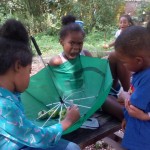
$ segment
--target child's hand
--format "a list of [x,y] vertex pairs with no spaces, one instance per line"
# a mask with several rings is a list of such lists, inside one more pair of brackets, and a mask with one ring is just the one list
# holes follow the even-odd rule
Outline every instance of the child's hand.
[[127,92],[123,91],[122,90],[118,96],[118,98],[124,101],[126,100],[130,100],[130,94]]
[[75,105],[73,105],[67,109],[66,119],[69,119],[72,123],[72,124],[76,122],[80,117],[79,110],[77,106]]
[[122,122],[121,126],[124,133],[126,125],[126,121],[125,118]]
[[80,118],[80,114],[77,106],[75,105],[73,105],[67,109],[67,113],[65,119],[61,122],[64,130],[65,130],[73,124]]
[[140,120],[141,120],[145,121],[150,120],[150,119],[149,115],[136,107],[130,104],[131,105],[126,105],[127,108],[126,108],[130,116],[131,116]]
[[104,49],[108,49],[110,47],[108,46],[110,45],[107,44],[103,45],[103,47]]

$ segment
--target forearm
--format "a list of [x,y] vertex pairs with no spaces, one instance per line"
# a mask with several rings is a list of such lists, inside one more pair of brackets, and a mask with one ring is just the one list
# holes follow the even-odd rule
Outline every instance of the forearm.
[[129,90],[130,86],[130,82],[131,74],[127,69],[122,63],[122,61],[121,63],[119,59],[117,65],[117,72],[119,81],[120,81],[123,88],[123,90],[127,92]]
[[108,45],[109,48],[115,45],[115,41],[114,41],[109,44]]
[[[60,124],[56,124],[52,126],[44,128],[40,127],[39,127],[35,125],[25,117],[21,114],[14,114],[12,111],[9,116],[1,118],[1,122],[5,123],[7,125],[3,126],[0,122],[1,130],[5,131],[1,133],[3,135],[16,142],[16,143],[20,143],[27,146],[38,148],[47,148],[56,143],[60,138],[62,134],[63,130],[62,125]],[[16,112],[18,111],[13,111]]]
[[113,42],[109,43],[111,44],[106,44],[102,47],[106,49],[111,47],[114,46],[115,42],[114,40]]
[[147,113],[140,109],[130,104],[128,104],[127,103],[126,108],[130,116],[138,119],[144,121],[149,121],[150,119],[150,112]]
[[139,119],[145,121],[149,121],[150,119],[150,112],[148,113],[143,113],[143,115],[139,115]]
[[66,118],[61,122],[63,130],[65,130],[69,128],[72,124],[71,120],[67,118]]

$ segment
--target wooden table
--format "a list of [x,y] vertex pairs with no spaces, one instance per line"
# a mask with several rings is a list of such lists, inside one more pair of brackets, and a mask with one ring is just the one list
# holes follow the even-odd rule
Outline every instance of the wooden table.
[[70,141],[77,143],[81,148],[83,148],[89,145],[94,143],[99,140],[113,133],[121,128],[121,121],[120,123],[117,119],[113,118],[105,113],[101,111],[97,112],[91,117],[94,117],[98,119],[100,126],[98,129],[93,129],[95,130],[89,129],[84,129],[80,128],[77,130],[66,135],[63,135],[63,138]]

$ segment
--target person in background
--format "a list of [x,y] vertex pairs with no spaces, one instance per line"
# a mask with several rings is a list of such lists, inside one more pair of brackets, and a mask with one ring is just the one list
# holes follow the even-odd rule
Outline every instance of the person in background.
[[[134,24],[131,17],[129,16],[131,15],[124,14],[126,15],[122,15],[119,20],[119,30],[117,31],[115,35],[115,39],[124,31],[127,27],[131,26],[135,25]],[[114,46],[115,44],[115,40],[114,41],[109,44],[105,44],[103,47],[103,48],[107,49]]]
[[[109,52],[108,56],[109,64],[110,62],[110,67],[112,74],[113,80],[113,84],[111,90],[109,94],[116,97],[117,98],[118,98],[118,94],[120,90],[121,86],[124,91],[128,91],[129,90],[130,82],[130,78],[131,74],[130,71],[127,70],[120,61],[117,57],[115,51],[111,51],[113,52]],[[115,37],[116,38],[127,28],[134,25],[132,20],[130,16],[128,15],[122,15],[119,20],[119,30],[116,32]],[[104,45],[104,48],[109,48],[113,46],[114,46],[115,42],[114,40],[112,43],[107,45],[108,44]]]
[[122,121],[124,117],[123,118],[123,113],[124,99],[120,97],[118,97],[120,92],[122,91],[122,90],[127,92],[129,90],[130,84],[130,80],[131,74],[130,72],[123,64],[118,58],[116,55],[115,51],[114,51],[110,53],[108,57],[110,68],[112,74],[113,82],[111,89],[108,96],[106,100],[102,106],[102,110],[108,114],[116,118],[120,121]]
[[118,98],[118,93],[119,95],[120,90],[128,91],[130,86],[130,80],[131,74],[130,72],[123,64],[118,58],[116,55],[115,51],[114,51],[110,53],[108,57],[109,62],[112,75],[113,79],[113,84],[110,92],[109,95],[116,96],[114,97]]
[[[123,111],[122,111],[124,103],[124,100],[121,98],[120,97],[118,98],[119,93],[123,90],[127,92],[129,90],[130,84],[130,80],[131,74],[129,70],[127,70],[126,66],[125,68],[123,64],[118,58],[115,51],[111,51],[110,53],[109,51],[108,57],[107,57],[109,61],[111,71],[113,79],[113,84],[106,101],[105,102],[102,107],[102,108],[105,112],[118,119],[121,121],[122,121],[123,117]],[[119,30],[116,32],[115,37],[116,38],[127,28],[134,25],[132,20],[130,16],[128,15],[122,15],[119,20]],[[114,46],[115,42],[114,40],[112,43],[104,45],[103,48],[109,48]],[[117,103],[116,101],[117,99]]]
[[23,92],[28,86],[30,77],[32,58],[32,52],[29,43],[29,39],[28,34],[25,28],[22,23],[13,19],[9,19],[3,24],[0,29],[0,149],[3,150],[34,150],[32,149],[39,150],[43,149],[48,150],[80,150],[79,146],[74,143],[61,139],[62,132],[72,125],[79,119],[80,115],[77,106],[73,105],[67,109],[67,114],[64,120],[59,123],[52,126],[46,127],[39,127],[34,124],[29,120],[25,116],[22,103],[21,104],[20,93]]

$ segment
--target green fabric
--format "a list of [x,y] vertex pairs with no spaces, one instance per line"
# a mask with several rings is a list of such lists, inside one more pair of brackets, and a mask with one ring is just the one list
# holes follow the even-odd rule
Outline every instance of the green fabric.
[[[96,58],[83,56],[80,56],[75,59],[67,61],[61,65],[57,66],[48,66],[43,69],[35,75],[31,77],[30,83],[28,88],[22,95],[22,100],[25,108],[25,112],[28,118],[38,125],[41,126],[46,120],[42,121],[36,120],[38,112],[43,109],[48,110],[51,108],[46,106],[47,104],[54,103],[61,101],[68,102],[70,103],[69,100],[73,100],[73,103],[79,105],[87,106],[89,108],[83,107],[79,107],[81,118],[77,122],[64,132],[64,134],[71,132],[75,130],[81,126],[83,122],[87,119],[98,109],[99,109],[104,102],[110,90],[112,83],[112,78],[110,70],[108,61],[103,59]],[[52,125],[58,123],[58,119],[52,119],[45,125],[47,126]],[[53,104],[51,107],[55,106],[57,104]],[[66,103],[66,107],[70,105]]]

